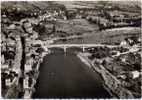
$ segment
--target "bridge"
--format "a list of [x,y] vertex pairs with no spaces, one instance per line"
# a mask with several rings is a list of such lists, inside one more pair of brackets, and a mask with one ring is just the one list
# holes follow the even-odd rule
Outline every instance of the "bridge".
[[99,44],[51,44],[53,45],[49,44],[51,45],[46,45],[47,48],[56,48],[54,47],[58,48],[62,48],[64,51],[65,53],[66,51],[66,49],[69,48],[74,47],[78,47],[83,49],[83,53],[84,52],[86,48],[93,47],[106,47],[110,48],[119,47],[118,45],[113,45]]

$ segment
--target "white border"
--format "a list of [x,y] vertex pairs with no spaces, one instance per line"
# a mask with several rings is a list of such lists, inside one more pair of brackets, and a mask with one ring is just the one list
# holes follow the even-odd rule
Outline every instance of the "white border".
[[[142,7],[142,3],[141,0],[0,0],[0,7],[1,9],[1,2],[8,1],[20,1],[18,2],[23,1],[38,1],[36,2],[41,1],[127,1],[140,2]],[[3,99],[1,95],[1,53],[0,54],[0,99]],[[84,99],[87,100],[119,100],[117,99]],[[74,99],[61,99],[63,100],[76,100]],[[0,25],[0,34],[1,32],[1,23]],[[1,42],[1,33],[0,35],[0,44]],[[127,99],[118,99],[121,100],[129,100]],[[139,99],[130,99],[133,100],[141,100]],[[82,99],[75,99],[78,100],[84,100]],[[27,99],[29,100],[33,100],[34,99]],[[0,9],[0,14],[1,14],[1,10]],[[14,99],[9,99],[12,100],[16,100]],[[54,99],[49,99],[52,100],[56,100]],[[1,18],[0,16],[0,20],[1,22]],[[1,52],[1,48],[0,48],[0,52]],[[22,100],[24,99],[20,99],[18,100]],[[35,99],[35,100],[39,100],[39,99]],[[43,99],[41,99],[41,100],[45,100]],[[59,100],[60,100],[60,99],[56,99]],[[1,43],[0,46],[1,47]]]
[[141,3],[141,0],[0,0],[3,1],[134,1],[135,2],[140,1]]

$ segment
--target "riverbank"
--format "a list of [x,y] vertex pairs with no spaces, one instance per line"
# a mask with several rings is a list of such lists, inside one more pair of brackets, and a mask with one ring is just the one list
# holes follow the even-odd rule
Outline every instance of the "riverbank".
[[[37,60],[32,64],[34,65],[30,65],[34,67],[33,72],[34,72],[32,76],[33,81],[30,87],[29,86],[25,86],[24,90],[25,92],[23,98],[26,99],[30,99],[35,91],[36,91],[34,87],[36,85],[37,81],[40,71],[39,72],[40,65],[43,61],[44,57],[49,53],[46,52],[42,52],[38,60]],[[27,80],[25,80],[25,83],[29,81]]]
[[112,94],[118,98],[134,98],[134,97],[130,91],[126,89],[121,86],[121,82],[113,75],[108,71],[100,64],[96,64],[92,61],[88,59],[86,55],[82,53],[80,53],[76,56],[80,58],[80,60],[90,67],[92,68],[99,73],[102,77],[104,81],[104,83]]
[[[90,60],[86,57],[87,56],[82,53],[78,53],[77,56],[82,62],[90,68],[93,68],[94,69],[93,65],[94,66]],[[103,86],[114,99],[115,97],[115,95],[113,95],[108,87],[104,84],[103,85]],[[98,71],[100,70],[96,71],[96,70],[93,70],[99,74],[101,73],[99,72]]]

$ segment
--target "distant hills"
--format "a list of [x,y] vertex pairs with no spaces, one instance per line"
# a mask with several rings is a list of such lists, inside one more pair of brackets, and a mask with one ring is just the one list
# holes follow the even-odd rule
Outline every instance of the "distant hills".
[[19,10],[27,10],[40,9],[44,9],[49,6],[49,3],[47,2],[42,1],[44,2],[37,2],[31,1],[33,2],[22,1],[18,2],[20,1],[16,2],[12,2],[6,1],[8,2],[2,2],[1,5],[1,9],[6,9],[17,8],[17,7],[21,9]]
[[58,5],[62,5],[62,6],[64,5],[67,9],[80,8],[91,8],[95,7],[99,5],[105,6],[109,6],[109,5],[111,6],[118,7],[122,9],[136,10],[140,10],[141,9],[141,5],[140,1],[135,1],[129,0],[131,1],[28,1],[30,2],[24,1],[19,1],[21,2],[17,1],[13,2],[7,1],[1,3],[1,9],[10,9],[16,7],[16,8],[18,7],[22,10],[26,10],[41,9],[45,9],[50,7],[54,7],[52,6],[56,7]]

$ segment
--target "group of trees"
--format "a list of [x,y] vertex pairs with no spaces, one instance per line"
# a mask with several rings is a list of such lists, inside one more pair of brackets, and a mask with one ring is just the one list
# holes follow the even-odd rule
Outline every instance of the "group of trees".
[[99,59],[110,56],[110,49],[109,48],[105,48],[104,46],[104,48],[102,47],[98,48],[100,47],[96,48],[93,48],[95,49],[88,51],[93,54],[90,56],[89,55],[89,59],[94,59],[95,58]]
[[88,16],[88,21],[95,24],[99,24],[98,25],[100,29],[101,30],[114,28],[121,27],[125,27],[129,26],[136,27],[140,27],[141,25],[141,17],[137,15],[138,16],[133,16],[128,14],[127,16],[127,14],[125,15],[121,14],[123,15],[117,14],[116,16],[114,13],[114,15],[109,14],[111,13],[113,14],[113,10],[109,11],[111,10],[106,10],[102,9],[101,11],[101,15],[94,16],[92,15],[93,16]]
[[4,8],[6,9],[2,9],[1,13],[2,11],[2,15],[6,15],[8,19],[9,17],[10,20],[19,21],[24,18],[37,17],[38,15],[38,13],[31,10],[18,10],[18,8],[12,8],[14,9],[10,8],[12,9],[8,9]]

